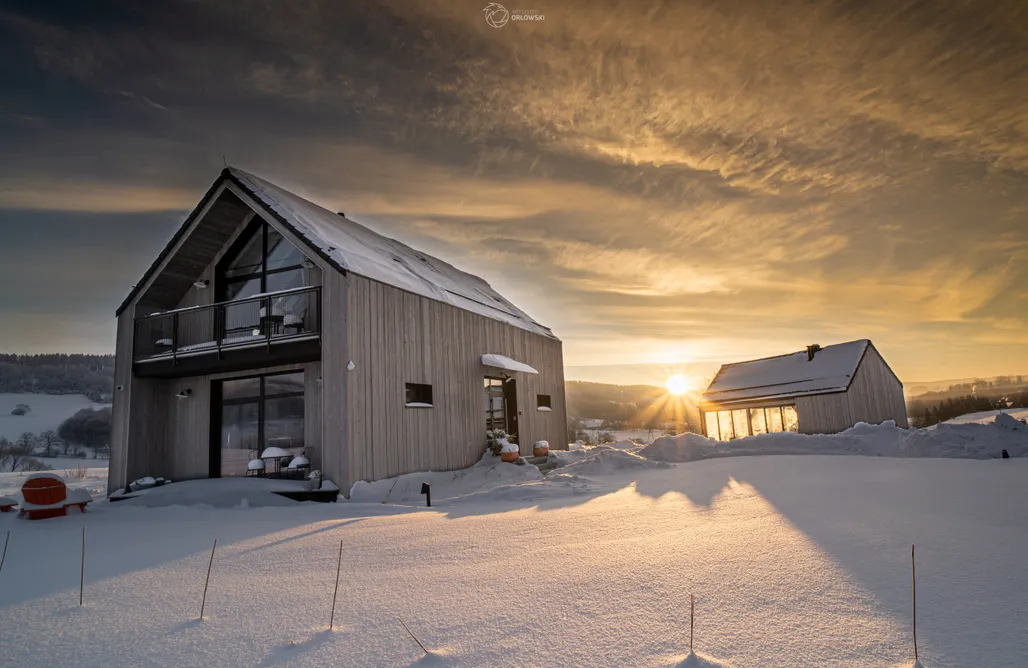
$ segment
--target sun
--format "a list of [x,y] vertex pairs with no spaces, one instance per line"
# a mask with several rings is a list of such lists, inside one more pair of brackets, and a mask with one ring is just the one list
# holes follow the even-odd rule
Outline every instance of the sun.
[[670,394],[677,396],[684,394],[690,389],[690,385],[684,374],[673,374],[665,382],[665,387]]

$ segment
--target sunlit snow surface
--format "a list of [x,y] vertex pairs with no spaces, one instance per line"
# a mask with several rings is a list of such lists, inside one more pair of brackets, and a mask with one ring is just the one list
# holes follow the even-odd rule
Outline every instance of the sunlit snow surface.
[[[237,508],[183,507],[146,508],[99,502],[87,514],[29,523],[0,513],[0,531],[11,530],[11,544],[0,577],[1,664],[15,666],[427,666],[627,666],[688,665],[688,594],[697,596],[696,650],[714,666],[909,666],[910,543],[917,543],[919,652],[924,666],[1025,666],[1028,572],[1023,565],[1028,549],[1028,460],[907,459],[841,456],[735,457],[656,468],[608,453],[601,464],[564,468],[543,478],[499,475],[497,488],[465,488],[449,499],[441,483],[433,507],[366,503]],[[327,631],[340,540],[344,551],[335,632]],[[204,622],[196,621],[213,539],[218,539]],[[87,527],[85,607],[78,608],[81,526]],[[396,620],[399,616],[433,653],[425,657]],[[593,452],[567,455],[584,462]]]

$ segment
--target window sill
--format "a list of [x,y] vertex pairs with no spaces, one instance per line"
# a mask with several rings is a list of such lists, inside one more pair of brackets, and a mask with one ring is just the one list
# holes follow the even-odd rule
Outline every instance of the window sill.
[[541,407],[537,407],[537,411],[542,412],[552,412],[552,410],[550,407],[546,407],[540,406]]
[[434,408],[433,404],[416,402],[405,403],[405,407],[410,408]]

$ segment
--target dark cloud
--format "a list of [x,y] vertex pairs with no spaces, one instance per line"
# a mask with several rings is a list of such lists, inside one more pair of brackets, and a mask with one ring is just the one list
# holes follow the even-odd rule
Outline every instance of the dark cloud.
[[[569,364],[614,364],[747,357],[810,343],[870,335],[907,377],[955,376],[1028,369],[1028,293],[1024,270],[1028,238],[1028,9],[1020,2],[651,2],[560,2],[537,6],[547,20],[490,28],[477,1],[275,2],[194,0],[148,6],[125,2],[27,4],[0,11],[0,80],[11,101],[0,114],[0,202],[8,211],[57,210],[91,234],[81,245],[83,256],[124,259],[96,291],[115,305],[150,258],[130,256],[113,246],[129,237],[144,256],[171,232],[173,214],[140,215],[115,237],[92,212],[169,212],[189,209],[226,158],[484,276],[564,337]],[[46,335],[32,335],[3,346],[45,346]],[[109,313],[96,306],[96,331],[110,331]],[[2,308],[15,315],[26,305],[9,298]]]

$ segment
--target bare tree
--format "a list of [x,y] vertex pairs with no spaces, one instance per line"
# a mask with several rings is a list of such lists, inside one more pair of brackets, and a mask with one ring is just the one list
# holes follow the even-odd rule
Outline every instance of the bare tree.
[[46,448],[46,457],[55,457],[62,446],[63,442],[62,441],[54,430],[47,430],[39,434],[38,443]]
[[13,444],[9,442],[0,443],[0,471],[8,471],[13,472],[21,470],[22,466],[27,460],[31,460],[31,449],[19,444]]

